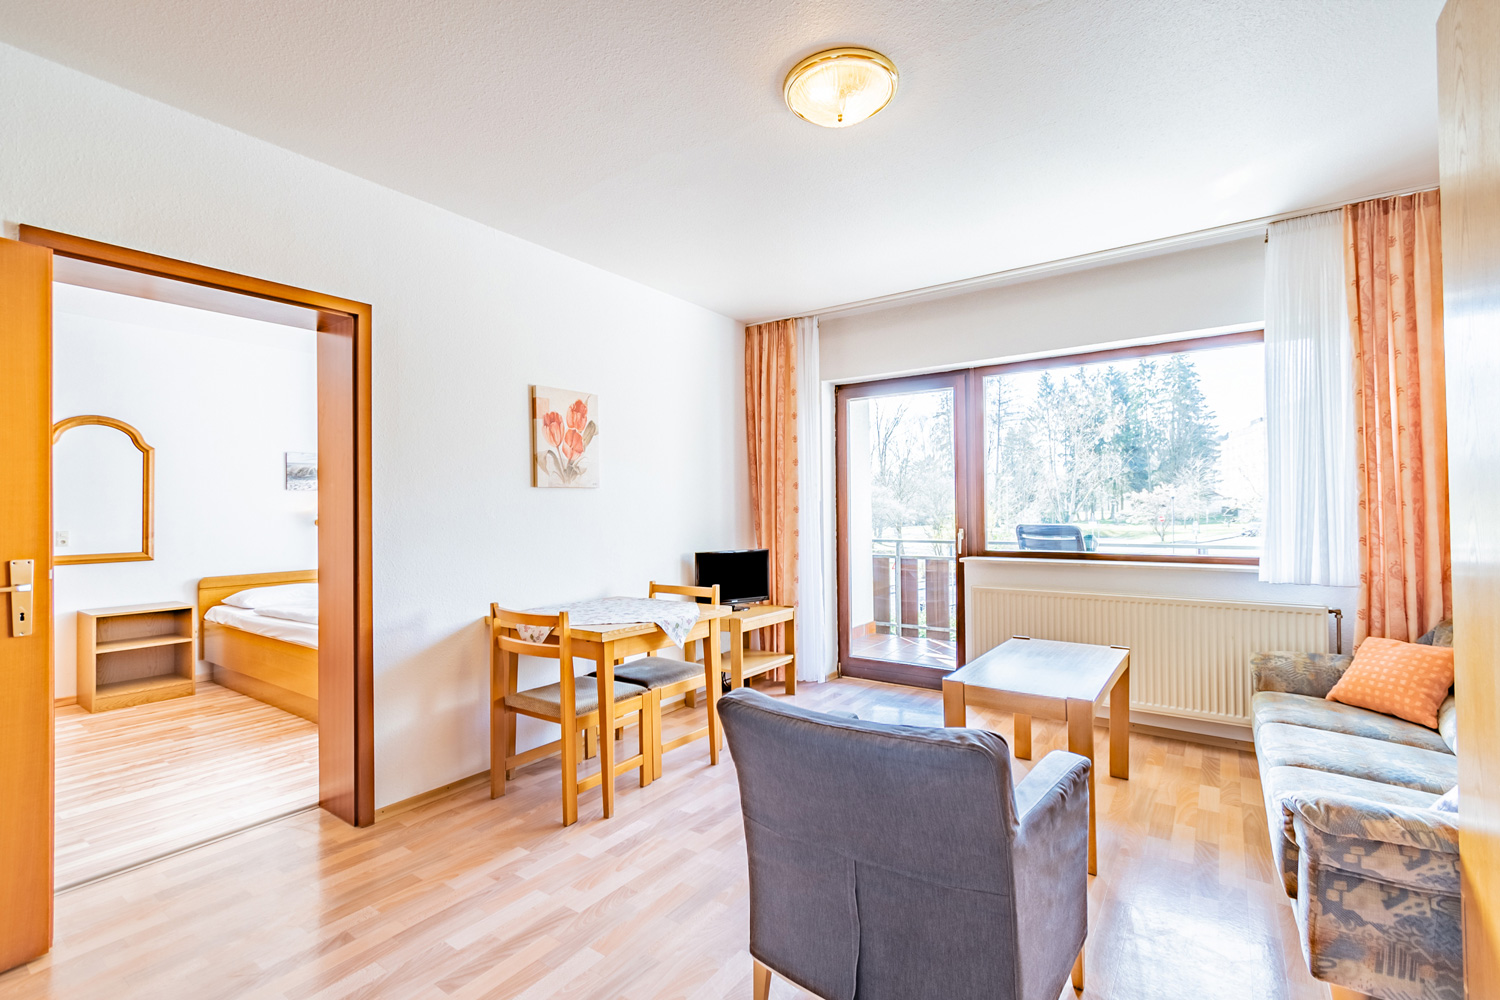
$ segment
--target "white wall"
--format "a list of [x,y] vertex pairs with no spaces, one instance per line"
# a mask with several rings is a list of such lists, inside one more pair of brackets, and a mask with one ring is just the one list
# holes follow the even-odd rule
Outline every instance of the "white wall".
[[[57,566],[54,579],[56,693],[61,698],[74,695],[77,609],[175,600],[194,602],[199,577],[317,567],[316,493],[284,490],[284,452],[316,452],[316,334],[308,331],[59,283],[54,287],[53,420],[82,413],[112,416],[134,426],[155,450],[155,558],[148,561]],[[62,476],[54,475],[55,529],[64,531],[93,512],[78,509],[100,494],[73,490]],[[83,541],[71,532],[74,549]]]
[[[743,326],[718,315],[259,141],[6,46],[0,46],[0,214],[8,228],[23,222],[368,302],[373,305],[375,686],[376,806],[385,805],[487,768],[487,656],[481,620],[490,600],[518,606],[617,593],[643,593],[648,579],[685,579],[693,550],[748,545],[750,536],[743,424]],[[540,490],[529,487],[528,386],[536,382],[600,394],[603,486],[595,490]]]
[[[945,297],[820,320],[821,378],[834,382],[849,382],[913,372],[955,368],[1029,356],[1057,354],[1124,342],[1152,340],[1259,324],[1263,319],[1264,241],[1254,237]],[[966,567],[966,586],[999,586],[1319,605],[1344,609],[1345,649],[1351,649],[1357,589],[1260,584],[1253,571],[1130,563],[1070,562],[1000,558],[970,561]]]
[[843,382],[928,370],[938,370],[1221,328],[1260,322],[1263,312],[1264,242],[1256,237],[851,315],[820,318],[821,378]]

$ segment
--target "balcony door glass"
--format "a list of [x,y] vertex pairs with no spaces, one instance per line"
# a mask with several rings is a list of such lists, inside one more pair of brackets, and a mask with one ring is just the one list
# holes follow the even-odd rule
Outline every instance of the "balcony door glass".
[[959,554],[960,498],[955,468],[959,458],[956,419],[962,382],[947,378],[942,385],[926,386],[932,379],[917,380],[919,385],[903,391],[898,383],[882,392],[863,385],[841,395],[842,470],[841,520],[844,524],[841,659],[845,674],[913,683],[935,683],[959,665]]

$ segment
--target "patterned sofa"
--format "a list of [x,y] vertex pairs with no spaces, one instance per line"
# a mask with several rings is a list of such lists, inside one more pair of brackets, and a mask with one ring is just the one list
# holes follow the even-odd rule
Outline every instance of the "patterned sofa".
[[[1464,1000],[1457,814],[1432,808],[1441,795],[1457,784],[1456,715],[1452,693],[1440,709],[1440,731],[1324,699],[1353,658],[1347,655],[1268,652],[1253,657],[1253,729],[1273,852],[1300,930],[1304,955],[1315,978],[1385,1000]],[[1445,622],[1417,641],[1452,646],[1452,624]]]

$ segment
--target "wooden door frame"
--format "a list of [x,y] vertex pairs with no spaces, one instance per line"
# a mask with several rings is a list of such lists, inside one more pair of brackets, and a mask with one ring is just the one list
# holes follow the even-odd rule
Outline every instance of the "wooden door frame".
[[[320,805],[349,824],[363,827],[374,822],[372,508],[371,495],[371,305],[22,224],[19,241],[50,249],[56,255],[134,273],[140,281],[113,285],[114,290],[183,305],[203,306],[265,320],[278,303],[317,311],[320,634],[319,665],[319,749]],[[235,307],[233,298],[214,291],[251,297],[243,311]]]
[[[853,399],[938,389],[953,390],[954,492],[956,526],[962,530],[968,523],[968,493],[965,484],[965,465],[968,455],[968,421],[964,418],[968,381],[963,370],[861,382],[835,386],[835,423],[838,647],[841,674],[940,690],[943,673],[936,668],[918,664],[852,657],[850,650],[849,577],[849,551],[850,539],[847,470],[847,402]],[[962,666],[966,660],[964,559],[971,543],[967,530],[960,545],[955,545],[957,603],[955,628],[956,666]]]

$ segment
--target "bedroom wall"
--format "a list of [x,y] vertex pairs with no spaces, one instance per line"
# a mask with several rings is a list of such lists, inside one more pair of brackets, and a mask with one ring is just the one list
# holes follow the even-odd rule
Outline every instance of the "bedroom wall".
[[[1169,340],[1201,333],[1254,328],[1263,321],[1264,243],[1261,233],[1250,237],[938,298],[820,319],[820,375],[826,382],[848,382],[1077,351],[1126,343]],[[1321,605],[1344,609],[1344,648],[1351,649],[1358,588],[1302,587],[1260,583],[1254,573],[1211,567],[1164,567],[1152,564],[1059,563],[1042,560],[985,559],[970,562],[965,580],[971,586],[1003,586],[1164,596],[1210,595],[1235,600]],[[824,423],[832,427],[831,403]]]
[[[150,561],[65,565],[54,568],[56,694],[61,699],[76,694],[76,610],[159,601],[194,601],[199,577],[317,566],[316,493],[285,490],[284,452],[316,452],[316,363],[313,332],[69,285],[54,285],[53,421],[79,414],[109,415],[133,425],[155,450],[155,558]],[[61,461],[54,477],[55,529],[67,531],[75,551],[81,542],[79,527],[104,512],[93,509],[110,496],[63,482]]]
[[[683,580],[696,549],[748,545],[750,536],[743,426],[743,326],[711,312],[21,51],[0,44],[0,214],[9,235],[23,222],[368,302],[373,306],[373,425],[376,806],[383,806],[488,768],[488,662],[481,620],[491,600],[522,608],[565,599],[644,592],[648,580]],[[542,490],[529,487],[528,385],[535,383],[599,393],[603,484],[594,490]]]

